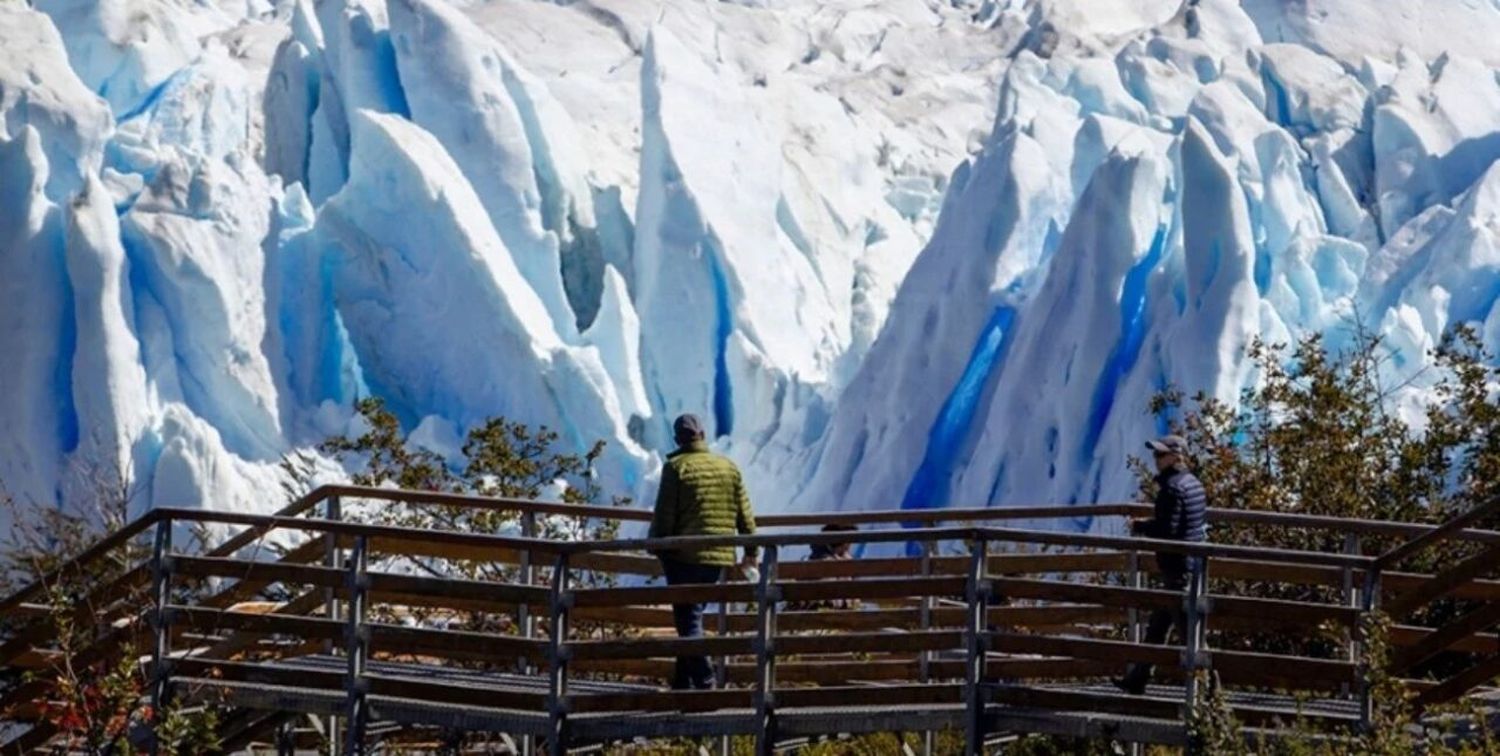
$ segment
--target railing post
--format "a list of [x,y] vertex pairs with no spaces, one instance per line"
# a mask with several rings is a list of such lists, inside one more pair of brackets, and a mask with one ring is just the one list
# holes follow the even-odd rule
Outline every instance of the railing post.
[[[1353,566],[1346,564],[1342,569],[1342,583],[1341,598],[1344,605],[1356,609],[1362,607],[1361,589],[1355,584]],[[1357,637],[1357,628],[1352,628],[1346,635],[1346,658],[1349,662],[1357,664],[1359,660],[1359,643]],[[1343,546],[1343,554],[1358,556],[1361,550],[1360,536],[1355,533],[1346,533]],[[1350,686],[1346,684],[1341,686],[1343,695],[1350,695]]]
[[345,651],[347,659],[346,689],[347,688],[345,753],[357,756],[365,752],[365,730],[367,722],[365,665],[368,653],[368,635],[366,625],[368,582],[368,543],[366,535],[356,536],[348,562],[347,588],[349,596],[345,640]]
[[[170,602],[172,564],[171,553],[171,533],[173,524],[169,516],[157,522],[153,546],[152,564],[153,598],[152,623],[154,627],[154,641],[150,698],[153,711],[161,712],[169,697],[170,667],[170,614],[167,608]],[[154,755],[160,753],[161,745],[159,731],[153,726],[150,741],[150,752]]]
[[774,641],[776,630],[776,607],[780,597],[780,589],[775,585],[778,557],[778,548],[775,544],[767,545],[762,553],[762,562],[756,594],[758,610],[757,615],[757,637],[755,646],[757,675],[754,701],[757,715],[756,752],[759,756],[773,756],[776,736],[775,709],[775,654]]
[[570,571],[568,553],[559,553],[554,566],[553,581],[549,604],[551,625],[550,630],[549,661],[550,666],[548,696],[549,729],[547,739],[549,753],[553,756],[561,756],[566,753],[567,741],[567,664],[569,651],[566,645],[572,596],[569,586]]
[[295,718],[289,717],[282,722],[277,728],[276,737],[277,756],[295,756],[296,745],[294,734],[294,728]]
[[[330,715],[326,721],[327,742],[330,756],[339,756],[341,743],[339,736],[339,718],[335,715]],[[337,534],[333,533],[326,533],[324,566],[336,569],[342,565],[339,552]],[[336,589],[330,587],[325,590],[325,614],[328,620],[338,621],[341,614]],[[329,496],[325,502],[325,519],[332,521],[342,521],[341,503],[341,496]],[[325,654],[334,654],[336,646],[332,639],[325,642]]]
[[[530,639],[535,637],[535,621],[531,615],[529,605],[523,602],[518,605],[518,628],[522,637]],[[521,552],[518,579],[522,585],[532,585],[534,578],[533,553],[529,548]],[[521,535],[526,538],[537,538],[537,517],[535,511],[526,511],[521,514]],[[531,735],[525,735],[520,738],[520,756],[531,756],[535,749],[535,738]],[[522,673],[528,676],[533,674],[534,670],[528,659],[523,657],[519,659],[518,666]]]
[[[1379,607],[1381,591],[1381,576],[1379,566],[1371,565],[1365,572],[1363,589],[1360,598],[1360,617],[1368,624]],[[1360,659],[1358,668],[1360,672],[1359,691],[1359,714],[1361,731],[1370,732],[1374,716],[1371,677],[1372,672],[1366,660]],[[1356,650],[1359,655],[1363,656],[1365,649],[1364,635],[1365,627],[1357,628],[1361,638]]]
[[[324,561],[324,566],[336,568],[341,566],[340,554],[337,545],[337,533],[326,533]],[[328,618],[334,620],[339,619],[339,608],[336,589],[331,587],[325,589],[325,610]],[[325,519],[339,522],[342,518],[340,497],[334,496],[328,498],[325,503]],[[329,651],[333,641],[329,641]]]
[[[728,601],[722,600],[717,605],[716,634],[721,637],[727,635],[729,628],[728,617],[730,605]],[[725,655],[719,655],[714,670],[716,689],[724,689],[727,684],[727,674],[729,662],[729,657]],[[722,735],[719,740],[719,748],[720,756],[731,756],[732,750],[732,744],[730,735]],[[721,571],[719,583],[723,584],[729,582],[731,568],[727,568]]]
[[[1135,589],[1145,588],[1145,576],[1141,566],[1141,555],[1139,551],[1132,549],[1126,553],[1126,578],[1125,583],[1128,588]],[[1144,632],[1139,609],[1133,604],[1127,608],[1127,640],[1133,644],[1139,644],[1143,642]],[[1143,752],[1142,744],[1138,742],[1130,742],[1127,747],[1127,753],[1131,756],[1140,756]]]
[[[1126,571],[1126,586],[1133,589],[1139,589],[1144,587],[1143,575],[1140,568],[1140,553],[1134,550],[1127,552]],[[1142,628],[1138,609],[1133,605],[1127,609],[1127,639],[1132,643],[1139,644],[1142,640]]]
[[970,542],[971,556],[966,584],[967,616],[966,624],[965,691],[966,712],[965,727],[965,753],[969,756],[982,756],[985,736],[984,716],[985,704],[982,688],[986,657],[986,610],[989,592],[986,577],[988,542],[983,538],[977,538]]
[[[517,623],[521,636],[525,638],[534,638],[534,621],[530,613],[530,607],[522,601],[517,607]],[[523,585],[531,585],[533,581],[533,553],[529,548],[521,551],[518,572],[518,582]],[[537,533],[537,521],[535,511],[526,511],[521,514],[521,533],[524,538],[535,538]],[[522,672],[529,672],[529,661],[523,656],[518,662]]]
[[[922,631],[931,630],[934,597],[930,595],[921,596],[919,608],[919,626]],[[934,544],[931,540],[922,542],[921,573],[923,578],[931,577]],[[930,682],[931,650],[925,649],[919,652],[918,662],[919,668],[919,681],[924,684]],[[923,756],[932,756],[935,744],[935,733],[929,730],[922,733],[922,742]]]
[[1197,569],[1189,569],[1187,589],[1184,601],[1186,625],[1183,630],[1184,648],[1182,661],[1185,677],[1184,691],[1185,701],[1185,722],[1195,715],[1198,693],[1198,682],[1196,674],[1199,663],[1199,656],[1206,646],[1205,624],[1208,611],[1207,590],[1208,556],[1201,556]]

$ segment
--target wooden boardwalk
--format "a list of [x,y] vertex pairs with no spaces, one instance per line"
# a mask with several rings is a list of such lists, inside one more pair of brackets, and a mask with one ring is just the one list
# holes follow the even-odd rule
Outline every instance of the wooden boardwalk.
[[[1,731],[4,754],[45,750],[57,734],[39,714],[46,687],[23,676],[58,662],[43,587],[148,542],[144,558],[85,591],[88,614],[96,618],[85,659],[117,659],[128,637],[149,639],[141,658],[155,701],[211,702],[222,707],[225,744],[290,752],[330,738],[347,753],[361,753],[384,741],[441,745],[464,733],[495,733],[520,749],[554,753],[653,738],[748,736],[762,754],[811,739],[875,732],[962,732],[968,753],[1009,734],[1045,733],[1182,745],[1196,687],[1213,678],[1241,722],[1270,738],[1294,721],[1338,735],[1364,727],[1370,714],[1357,632],[1364,617],[1382,606],[1392,617],[1396,668],[1425,707],[1474,693],[1500,674],[1500,583],[1488,578],[1500,561],[1500,533],[1471,528],[1497,507],[1482,508],[1441,527],[1217,510],[1210,521],[1323,530],[1346,545],[1338,554],[1063,533],[1043,527],[1052,518],[1140,516],[1142,505],[767,516],[752,537],[564,542],[533,537],[550,518],[649,519],[636,510],[337,486],[320,489],[273,516],[160,508],[117,532],[40,583],[0,601]],[[674,545],[755,544],[762,550],[759,582],[665,587],[651,552]],[[506,537],[361,524],[360,515],[384,506],[484,508],[515,516],[518,535]],[[1208,574],[1184,593],[1150,587],[1154,550],[1192,554],[1206,561]],[[676,654],[713,656],[721,679],[715,691],[666,690]],[[1400,572],[1401,559],[1450,538],[1471,542],[1470,555],[1437,575]],[[1135,643],[1148,612],[1182,609],[1189,627],[1178,646]],[[709,602],[708,636],[684,641],[671,634],[670,602]],[[1468,613],[1438,629],[1401,624],[1416,609],[1446,595],[1467,599]],[[1155,663],[1160,683],[1140,696],[1123,696],[1106,681],[1129,662]],[[883,556],[847,561],[801,562],[806,545],[853,541]],[[413,567],[418,560],[496,567],[488,581],[436,577]],[[218,546],[200,554],[172,546],[188,528],[204,525],[229,533]],[[1434,681],[1415,674],[1435,658],[1470,660],[1462,671]],[[856,606],[790,612],[791,604],[837,600]],[[1237,596],[1249,582],[1286,599]],[[830,521],[859,525],[857,533],[818,533]],[[1284,639],[1317,637],[1319,644],[1286,644]]]

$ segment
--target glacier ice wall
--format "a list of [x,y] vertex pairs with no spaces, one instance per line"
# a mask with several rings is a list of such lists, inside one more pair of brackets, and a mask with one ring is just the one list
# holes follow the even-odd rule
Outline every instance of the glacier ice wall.
[[558,429],[569,444],[609,441],[599,474],[606,489],[648,499],[673,414],[699,412],[720,448],[743,464],[762,509],[978,506],[1115,499],[1131,492],[1124,461],[1158,425],[1144,410],[1150,394],[1171,383],[1232,399],[1250,377],[1243,351],[1250,339],[1341,332],[1357,314],[1399,351],[1390,369],[1413,375],[1446,328],[1469,322],[1500,349],[1500,58],[1493,46],[1500,8],[1461,1],[1259,0],[965,0],[747,4],[409,0],[245,0],[238,2],[36,0],[0,11],[0,407],[0,483],[23,507],[81,506],[101,480],[129,481],[136,509],[169,504],[271,510],[281,457],[351,428],[351,401],[378,393],[424,443],[436,443],[495,413]]

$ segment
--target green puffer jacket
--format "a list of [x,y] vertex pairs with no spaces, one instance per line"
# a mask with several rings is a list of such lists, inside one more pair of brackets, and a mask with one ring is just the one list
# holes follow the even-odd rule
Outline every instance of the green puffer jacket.
[[[756,528],[753,513],[740,471],[731,460],[709,452],[706,442],[698,441],[681,448],[669,455],[664,466],[649,535],[653,538],[679,536],[753,534]],[[726,546],[687,552],[669,552],[661,555],[692,563],[729,566],[735,563],[735,548]],[[747,556],[755,556],[756,549],[747,549]]]

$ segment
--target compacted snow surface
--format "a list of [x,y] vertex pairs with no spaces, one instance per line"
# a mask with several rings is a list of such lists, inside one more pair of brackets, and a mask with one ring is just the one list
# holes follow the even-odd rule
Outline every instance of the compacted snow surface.
[[453,454],[470,424],[497,414],[558,429],[569,446],[610,442],[599,472],[604,488],[649,499],[673,415],[698,412],[721,450],[743,464],[760,510],[973,506],[1120,499],[1133,489],[1124,460],[1158,429],[1146,400],[1168,384],[1233,399],[1249,379],[1245,345],[1323,331],[1336,343],[1357,315],[1399,352],[1390,369],[1410,377],[1446,328],[1469,321],[1500,350],[1500,5],[1460,0],[746,0],[489,0],[35,0],[0,5],[0,481],[22,507],[78,506],[103,479],[129,478],[136,504],[269,510],[281,505],[279,460],[332,434],[359,432],[349,406],[359,396],[382,395],[419,443]]

